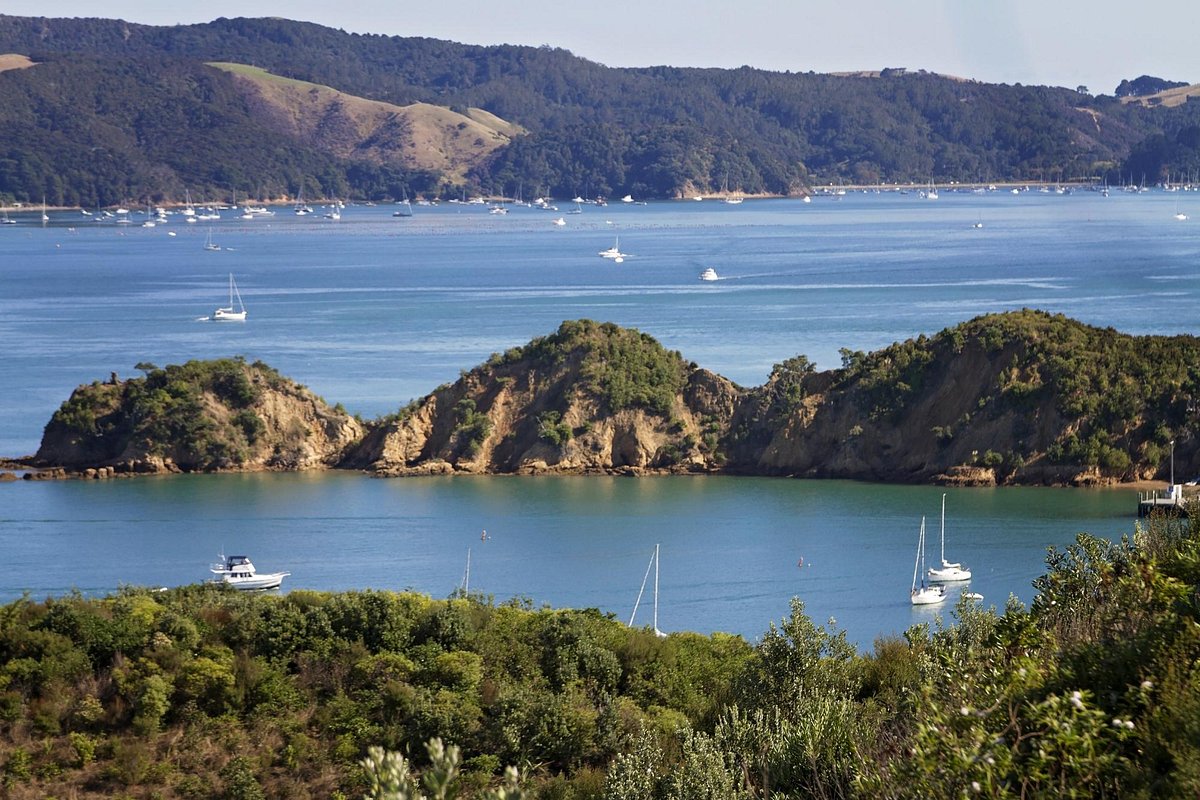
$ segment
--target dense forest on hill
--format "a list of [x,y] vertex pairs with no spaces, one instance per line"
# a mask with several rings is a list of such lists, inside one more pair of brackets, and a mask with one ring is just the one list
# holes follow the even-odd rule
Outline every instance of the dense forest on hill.
[[[209,584],[154,590],[129,586],[109,597],[24,598],[0,608],[0,776],[4,798],[210,798],[214,800],[458,798],[574,800],[751,800],[755,798],[930,798],[1193,797],[1197,796],[1200,630],[1200,513],[1189,521],[1155,519],[1120,543],[1080,534],[1074,546],[1051,553],[1029,609],[1012,599],[1000,611],[963,599],[953,611],[956,625],[922,624],[859,653],[838,630],[812,623],[799,601],[753,645],[738,637],[632,629],[595,610],[556,610],[476,595],[440,599],[389,591],[249,595]],[[520,772],[502,786],[505,764]]]
[[[699,191],[786,194],[833,182],[1080,180],[1128,171],[1124,159],[1143,141],[1158,135],[1179,146],[1171,152],[1156,149],[1134,166],[1152,182],[1168,172],[1188,171],[1196,152],[1188,133],[1200,119],[1200,103],[1154,109],[1060,88],[992,85],[903,70],[886,70],[878,78],[780,73],[751,69],[609,68],[551,47],[473,46],[429,39],[362,35],[281,19],[222,19],[196,26],[154,27],[100,19],[53,19],[0,16],[0,51],[30,55],[40,66],[0,73],[0,158],[9,164],[0,175],[0,193],[28,202],[47,196],[84,204],[81,181],[108,203],[127,196],[176,196],[183,185],[277,196],[291,194],[301,172],[316,176],[321,191],[377,199],[405,192],[458,194],[459,188],[439,184],[435,176],[407,174],[402,165],[340,161],[261,130],[264,119],[202,65],[205,61],[245,62],[286,77],[327,85],[352,95],[403,105],[422,101],[458,109],[480,107],[530,132],[470,175],[471,188],[496,194],[537,193],[672,197]],[[171,129],[127,126],[121,107],[155,108],[177,109]],[[115,177],[102,163],[94,175],[90,153],[97,147],[120,152]],[[76,117],[68,132],[39,144],[64,116]],[[118,134],[136,133],[136,153]],[[196,143],[205,150],[202,160],[186,152]]]

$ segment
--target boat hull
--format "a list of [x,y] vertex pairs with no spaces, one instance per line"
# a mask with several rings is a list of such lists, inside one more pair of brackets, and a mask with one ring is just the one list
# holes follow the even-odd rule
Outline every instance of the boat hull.
[[952,567],[941,569],[932,568],[928,570],[928,580],[935,582],[958,582],[970,580],[972,576],[971,571],[959,568]]
[[280,573],[259,574],[249,577],[242,577],[224,576],[214,579],[214,583],[223,583],[239,590],[252,591],[280,588],[284,577],[289,576],[289,571]]
[[916,605],[937,604],[945,601],[946,597],[943,591],[928,589],[913,591],[911,597],[911,604]]

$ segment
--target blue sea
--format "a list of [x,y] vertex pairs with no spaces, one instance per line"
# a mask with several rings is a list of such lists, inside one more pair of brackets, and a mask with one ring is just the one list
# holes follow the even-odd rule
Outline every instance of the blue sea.
[[[7,345],[0,367],[0,455],[31,454],[52,412],[78,384],[137,373],[133,365],[236,355],[259,359],[366,418],[388,413],[498,352],[554,330],[565,319],[590,318],[639,328],[688,358],[745,386],[762,384],[774,364],[803,352],[823,369],[840,364],[839,349],[869,350],[987,313],[1030,306],[1133,333],[1195,333],[1200,257],[1200,193],[962,193],[943,190],[937,202],[898,192],[794,200],[688,201],[584,207],[581,215],[519,207],[497,216],[476,205],[418,206],[412,218],[392,218],[391,207],[350,206],[338,222],[278,208],[275,216],[188,224],[178,215],[154,228],[98,222],[75,211],[13,216],[20,224],[0,227],[0,333]],[[665,630],[730,631],[755,639],[799,597],[817,622],[831,618],[860,646],[953,611],[952,604],[915,610],[907,603],[921,515],[936,541],[942,488],[745,478],[450,478],[378,480],[352,474],[191,476],[122,481],[0,484],[0,543],[11,564],[0,579],[0,600],[78,590],[99,595],[125,584],[167,586],[203,580],[218,551],[248,553],[263,571],[291,570],[285,588],[412,588],[442,597],[462,585],[471,548],[470,590],[558,606],[595,606],[627,621],[655,544],[661,544],[659,627]],[[1028,603],[1048,547],[1069,544],[1080,530],[1115,537],[1133,530],[1134,492],[1117,490],[955,489],[947,500],[947,556],[973,567],[971,589],[1001,607],[1010,594]],[[226,302],[232,272],[249,314],[245,324],[199,321]],[[618,240],[626,258],[620,265],[597,255]],[[634,622],[650,624],[650,588]],[[697,280],[707,266],[718,271],[718,282]],[[217,252],[202,247],[210,230]]]

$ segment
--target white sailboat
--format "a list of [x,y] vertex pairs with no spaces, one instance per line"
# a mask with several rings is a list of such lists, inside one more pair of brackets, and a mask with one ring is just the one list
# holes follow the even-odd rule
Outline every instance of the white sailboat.
[[[229,281],[229,303],[227,307],[217,308],[212,315],[212,319],[218,321],[245,321],[247,312],[244,306],[232,274],[230,272]],[[234,302],[236,296],[236,307]]]
[[619,248],[619,237],[617,237],[613,247],[598,252],[598,255],[602,257],[602,258],[611,259],[617,263],[622,263],[626,255],[622,253]]
[[212,241],[212,230],[210,226],[207,231],[206,241],[204,247],[205,251],[219,251],[223,249]]
[[[943,602],[946,598],[944,587],[925,584],[924,570],[925,518],[922,516],[919,538],[910,599],[912,605],[918,605],[935,604]],[[918,586],[918,576],[921,578]]]
[[649,563],[630,618],[629,627],[633,626],[637,611],[644,592],[651,568],[653,568],[655,577],[653,605],[653,632],[657,637],[665,638],[667,634],[661,631],[657,626],[658,610],[659,563],[659,545],[656,544],[654,552]]
[[460,585],[461,590],[464,595],[469,595],[470,567],[471,569],[471,548],[468,546],[466,562],[466,566],[463,579]]
[[391,215],[394,217],[403,218],[412,217],[413,213],[411,205],[406,193],[405,193],[402,200],[396,204],[400,207]]
[[930,582],[956,582],[969,580],[971,576],[970,570],[957,562],[948,562],[945,557],[945,507],[946,493],[942,494],[941,537],[941,568],[929,568],[928,575]]

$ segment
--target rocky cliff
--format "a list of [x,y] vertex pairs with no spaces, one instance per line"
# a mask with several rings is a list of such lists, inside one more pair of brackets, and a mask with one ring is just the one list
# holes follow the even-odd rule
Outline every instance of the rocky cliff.
[[463,472],[482,473],[568,473],[674,471],[713,471],[723,464],[717,444],[719,433],[728,428],[740,391],[726,379],[687,363],[644,334],[612,325],[582,321],[564,323],[556,333],[492,358],[451,385],[443,387],[374,428],[342,464],[387,475]]
[[342,410],[332,409],[315,394],[260,363],[248,364],[238,358],[195,362],[159,369],[146,365],[146,377],[121,381],[114,376],[106,383],[97,382],[77,388],[47,424],[33,465],[100,474],[233,470],[293,470],[321,468],[337,464],[347,446],[361,438],[363,425]]
[[1194,337],[1133,337],[1032,310],[980,317],[929,337],[922,336],[872,353],[843,351],[843,368],[823,373],[796,368],[794,359],[779,366],[766,386],[750,391],[735,416],[728,443],[731,469],[751,473],[854,478],[897,482],[1090,484],[1163,477],[1172,438],[1178,440],[1178,464],[1185,475],[1195,457],[1195,398],[1200,391],[1200,347]]
[[764,386],[746,389],[688,362],[639,331],[588,321],[565,322],[556,332],[494,357],[397,413],[364,427],[262,365],[232,361],[198,362],[149,372],[146,378],[80,387],[47,425],[37,463],[74,470],[117,465],[128,471],[174,469],[302,469],[335,466],[382,475],[703,472],[849,478],[897,482],[1089,484],[1166,477],[1173,448],[1178,477],[1197,474],[1200,382],[1200,341],[1193,337],[1133,337],[1034,310],[985,316],[870,353],[843,351],[843,367],[819,373],[803,355],[778,364]]
[[928,337],[923,336],[871,353],[844,351],[842,368],[818,373],[803,355],[778,364],[764,386],[745,390],[666,351],[642,333],[585,321],[567,323],[556,333],[494,358],[374,428],[342,464],[380,474],[694,471],[849,478],[898,482],[1091,484],[1165,477],[1171,440],[1176,440],[1179,475],[1191,474],[1195,457],[1196,397],[1200,392],[1200,346],[1194,337],[1132,337],[1034,310],[983,316]]

